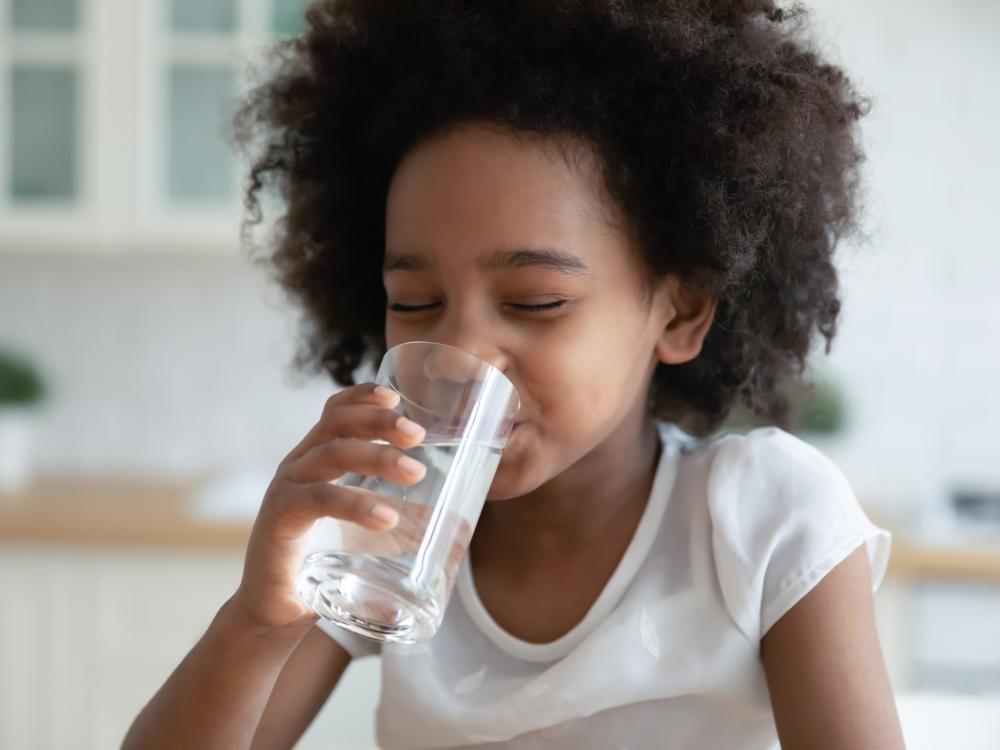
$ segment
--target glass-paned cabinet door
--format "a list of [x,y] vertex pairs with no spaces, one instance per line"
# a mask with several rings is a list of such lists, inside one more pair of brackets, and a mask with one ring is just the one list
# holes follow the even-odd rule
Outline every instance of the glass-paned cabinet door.
[[77,137],[78,127],[77,74],[73,68],[66,66],[13,65],[10,72],[10,106],[12,116],[10,120],[10,195],[14,202],[52,199],[64,201],[73,198],[77,192]]
[[235,188],[233,158],[221,132],[230,113],[234,82],[233,70],[223,66],[173,64],[169,72],[168,95],[169,109],[167,160],[168,164],[168,194],[172,203],[180,204],[198,202],[225,204],[233,197]]
[[11,11],[11,25],[16,30],[25,31],[29,30],[52,31],[72,31],[77,28],[79,11],[78,0],[12,0]]
[[237,29],[237,13],[236,0],[172,0],[170,7],[170,26],[173,31],[184,32],[234,33]]
[[80,0],[7,0],[0,8],[6,10],[6,17],[0,19],[4,52],[0,66],[0,108],[2,140],[2,203],[15,208],[20,205],[64,205],[80,199],[80,173],[81,105]]
[[161,191],[166,208],[193,208],[212,211],[237,210],[240,175],[237,157],[226,137],[240,94],[239,71],[248,53],[247,42],[269,42],[304,31],[304,12],[313,0],[159,0],[163,5],[160,33],[167,51],[163,76],[164,127],[165,137],[160,147],[163,160]]
[[178,208],[226,212],[235,205],[238,179],[235,156],[225,136],[236,102],[236,76],[241,28],[241,7],[247,0],[158,0],[164,4],[160,33],[166,53],[161,70],[164,138],[158,146],[162,161],[160,195],[168,211]]
[[314,0],[272,0],[272,32],[279,37],[286,37],[295,36],[305,31],[306,25],[304,18],[306,9],[312,4]]

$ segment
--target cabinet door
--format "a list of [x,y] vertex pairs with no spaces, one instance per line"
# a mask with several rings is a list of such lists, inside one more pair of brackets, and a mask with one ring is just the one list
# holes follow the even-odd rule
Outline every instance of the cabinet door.
[[217,553],[176,550],[161,552],[139,550],[102,552],[95,559],[94,637],[93,644],[94,664],[93,675],[94,727],[93,748],[117,747],[134,718],[205,631],[221,605],[235,590],[240,580],[243,558],[242,551]]
[[93,557],[68,548],[30,545],[7,545],[0,549],[0,673],[0,748],[66,748],[85,747],[90,733],[92,705],[89,687],[93,661]]
[[57,604],[52,585],[59,577],[59,561],[49,556],[38,555],[31,549],[7,546],[0,549],[0,700],[0,748],[34,748],[51,746],[51,713],[47,693],[55,667],[49,645],[55,641],[52,610]]
[[1000,692],[1000,585],[976,582],[928,582],[914,587],[915,634],[913,655],[916,687],[921,690],[933,690],[953,692]]
[[[119,746],[132,721],[204,632],[222,603],[232,594],[241,579],[243,551],[209,552],[92,549],[43,545],[10,545],[0,548],[0,704],[0,748],[51,750],[99,750]],[[374,713],[380,690],[379,661],[368,657],[351,665],[333,696],[299,744],[298,748],[374,748]]]

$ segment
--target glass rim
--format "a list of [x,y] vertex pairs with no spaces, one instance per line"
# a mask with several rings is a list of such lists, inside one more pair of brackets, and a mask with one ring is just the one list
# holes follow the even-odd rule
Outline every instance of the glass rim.
[[516,408],[513,409],[512,414],[516,414],[520,411],[521,403],[520,395],[515,385],[503,371],[477,355],[449,344],[434,341],[422,340],[412,340],[401,342],[386,350],[386,356],[396,349],[412,345],[428,345],[450,349],[474,360],[489,369],[508,383],[512,393],[516,402]]

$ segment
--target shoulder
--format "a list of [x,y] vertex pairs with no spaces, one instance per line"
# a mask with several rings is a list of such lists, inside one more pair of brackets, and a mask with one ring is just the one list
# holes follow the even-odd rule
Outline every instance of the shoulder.
[[890,533],[874,525],[864,512],[845,473],[827,456],[804,440],[777,427],[763,427],[744,434],[724,434],[701,446],[706,452],[706,501],[711,527],[711,543],[719,584],[731,615],[749,639],[758,641],[771,625],[853,550],[864,543],[867,547],[877,588],[888,563]]
[[829,515],[854,515],[859,506],[856,496],[844,472],[828,457],[806,441],[777,427],[766,427],[753,430],[744,435],[733,434],[720,437],[714,447],[707,483],[707,488],[711,509],[719,513],[719,521],[733,520],[735,511],[744,522],[752,518],[785,517],[790,513],[801,514],[801,520],[818,524],[830,521]]
[[710,510],[719,514],[717,520],[721,522],[733,520],[733,512],[738,510],[743,520],[752,514],[768,515],[781,512],[782,506],[789,503],[799,508],[806,504],[818,505],[830,510],[843,507],[853,508],[857,503],[852,487],[842,470],[827,456],[808,442],[780,428],[771,426],[754,429],[744,434],[733,432],[702,438],[693,437],[671,423],[662,423],[663,435],[677,444],[679,453],[685,457],[688,471],[700,474],[708,496]]

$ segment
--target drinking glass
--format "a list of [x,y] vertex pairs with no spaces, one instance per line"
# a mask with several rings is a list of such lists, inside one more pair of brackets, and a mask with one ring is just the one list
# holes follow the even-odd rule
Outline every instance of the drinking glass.
[[298,593],[317,614],[351,631],[385,642],[413,643],[431,638],[438,628],[508,438],[521,401],[512,383],[500,370],[469,352],[437,342],[409,341],[389,349],[380,365],[374,382],[396,391],[401,396],[394,410],[424,427],[426,434],[420,445],[403,451],[428,467],[424,478],[407,488],[373,475],[345,474],[332,483],[357,486],[380,495],[380,499],[399,513],[399,523],[389,531],[373,531],[351,522],[324,516],[313,525],[296,583]]

